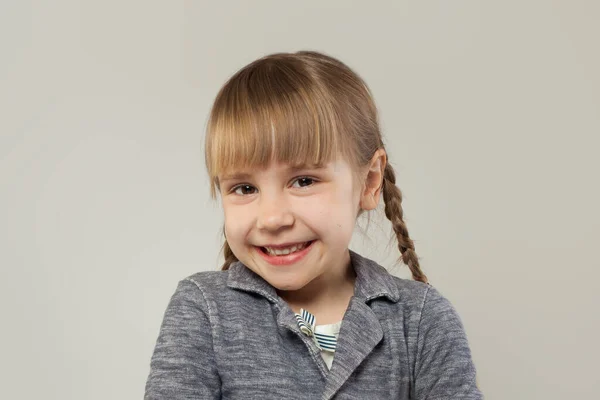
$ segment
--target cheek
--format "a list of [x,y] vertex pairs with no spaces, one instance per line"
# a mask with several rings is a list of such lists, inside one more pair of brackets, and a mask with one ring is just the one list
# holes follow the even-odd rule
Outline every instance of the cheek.
[[356,212],[357,204],[350,191],[337,191],[327,196],[323,196],[308,202],[302,206],[304,218],[315,232],[321,236],[326,237],[331,241],[344,241],[349,240],[353,232],[356,219]]
[[248,212],[243,212],[243,207],[238,207],[224,206],[224,222],[226,235],[231,247],[234,247],[240,241],[244,239],[250,229],[251,223]]

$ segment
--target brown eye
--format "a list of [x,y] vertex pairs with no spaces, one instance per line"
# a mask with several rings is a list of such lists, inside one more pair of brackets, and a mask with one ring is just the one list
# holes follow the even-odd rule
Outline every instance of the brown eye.
[[235,194],[242,195],[248,195],[253,194],[256,189],[252,186],[250,185],[245,184],[237,186],[232,190]]
[[[291,186],[297,187],[301,187],[300,188],[309,186],[313,185],[315,181],[313,178],[307,177],[300,177],[295,180],[293,185]],[[296,186],[296,182],[299,185],[297,186]]]

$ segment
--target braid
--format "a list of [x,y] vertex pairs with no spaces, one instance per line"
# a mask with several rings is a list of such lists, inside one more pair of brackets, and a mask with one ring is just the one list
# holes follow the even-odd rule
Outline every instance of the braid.
[[[237,257],[235,256],[228,243],[226,237],[225,237],[225,241],[223,245],[222,251],[223,251],[225,261],[221,268],[221,270],[228,270],[231,264],[237,261],[238,261]],[[225,232],[224,235],[225,236]]]
[[403,220],[403,211],[401,206],[402,198],[402,194],[400,190],[396,185],[396,180],[395,173],[391,165],[388,163],[385,168],[384,172],[383,189],[383,197],[385,205],[385,215],[391,222],[398,241],[398,247],[401,253],[401,257],[403,261],[409,268],[412,274],[413,279],[421,282],[428,283],[427,277],[421,270],[418,259],[414,246],[413,240],[409,237],[409,233]]

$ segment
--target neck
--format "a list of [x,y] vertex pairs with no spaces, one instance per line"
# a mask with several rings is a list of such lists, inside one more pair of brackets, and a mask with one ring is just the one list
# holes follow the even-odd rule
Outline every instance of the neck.
[[[332,268],[322,275],[312,281],[301,289],[293,291],[278,291],[278,295],[287,302],[294,312],[299,312],[301,307],[316,315],[320,313],[329,315],[343,313],[348,305],[350,299],[354,293],[354,288],[356,276],[351,264],[349,252],[346,250],[342,261],[338,267]],[[341,317],[339,315],[331,318],[336,319]]]

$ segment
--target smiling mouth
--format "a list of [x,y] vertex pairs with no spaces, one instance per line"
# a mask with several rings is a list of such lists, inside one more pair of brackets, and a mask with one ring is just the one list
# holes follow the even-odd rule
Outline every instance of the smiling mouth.
[[311,245],[314,241],[310,241],[302,243],[296,244],[283,248],[259,247],[262,252],[270,256],[283,256],[295,253],[303,250],[307,247]]

